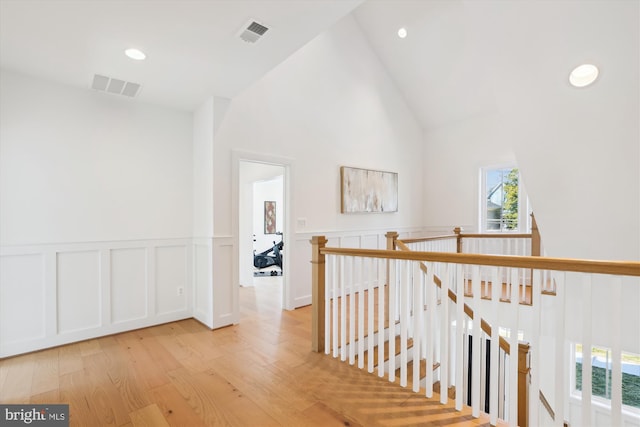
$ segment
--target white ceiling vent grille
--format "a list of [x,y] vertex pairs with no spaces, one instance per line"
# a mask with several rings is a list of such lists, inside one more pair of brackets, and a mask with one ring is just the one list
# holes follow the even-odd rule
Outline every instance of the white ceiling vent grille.
[[242,29],[239,34],[240,39],[246,42],[250,43],[254,43],[260,40],[269,29],[266,25],[259,23],[254,20],[250,20]]
[[101,91],[133,98],[140,92],[141,84],[130,82],[101,75],[95,74],[92,83],[91,88],[98,91]]

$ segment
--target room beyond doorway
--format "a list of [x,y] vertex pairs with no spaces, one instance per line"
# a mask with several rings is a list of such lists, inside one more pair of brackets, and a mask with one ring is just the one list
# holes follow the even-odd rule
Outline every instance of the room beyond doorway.
[[[286,169],[284,165],[272,164],[241,159],[239,163],[238,232],[238,279],[241,295],[240,302],[243,306],[247,298],[262,309],[275,310],[282,310],[284,303],[284,288],[286,281],[284,262],[286,251],[284,230],[286,222],[285,189],[285,181]],[[241,313],[246,307],[240,307]]]

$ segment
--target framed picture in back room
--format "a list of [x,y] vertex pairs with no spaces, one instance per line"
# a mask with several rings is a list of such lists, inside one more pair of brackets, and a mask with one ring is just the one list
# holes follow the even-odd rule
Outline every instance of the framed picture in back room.
[[276,234],[276,201],[264,201],[264,234]]

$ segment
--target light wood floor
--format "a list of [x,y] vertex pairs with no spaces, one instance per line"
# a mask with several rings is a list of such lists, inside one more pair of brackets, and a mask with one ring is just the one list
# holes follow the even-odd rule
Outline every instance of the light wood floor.
[[421,425],[471,426],[488,425],[487,419],[472,419],[469,411],[456,412],[451,405],[444,406],[327,356],[310,352],[310,307],[291,311],[281,311],[279,281],[266,277],[264,282],[241,290],[241,321],[239,325],[212,331],[191,319],[69,345],[0,361],[0,403],[70,403],[70,425],[75,426],[342,426],[398,426]]

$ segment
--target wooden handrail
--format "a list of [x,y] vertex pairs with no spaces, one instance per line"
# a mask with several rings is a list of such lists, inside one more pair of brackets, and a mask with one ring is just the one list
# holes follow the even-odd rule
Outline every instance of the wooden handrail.
[[467,233],[462,233],[459,235],[463,238],[495,238],[499,239],[520,238],[531,238],[533,234],[529,233],[508,233],[502,232],[504,233],[481,233],[477,234]]
[[430,252],[411,251],[411,252],[387,250],[340,248],[325,247],[319,250],[322,255],[338,255],[358,257],[393,259],[416,261],[427,261],[474,265],[483,265],[505,267],[590,273],[640,277],[640,261],[610,261],[541,257],[469,254]]
[[555,413],[552,408],[546,397],[543,393],[542,390],[539,390],[539,398],[541,403],[548,413],[550,415],[551,419],[555,421]]
[[450,235],[442,235],[419,238],[402,239],[403,242],[407,244],[412,243],[417,243],[431,241],[450,239],[456,239],[458,235],[452,234]]

